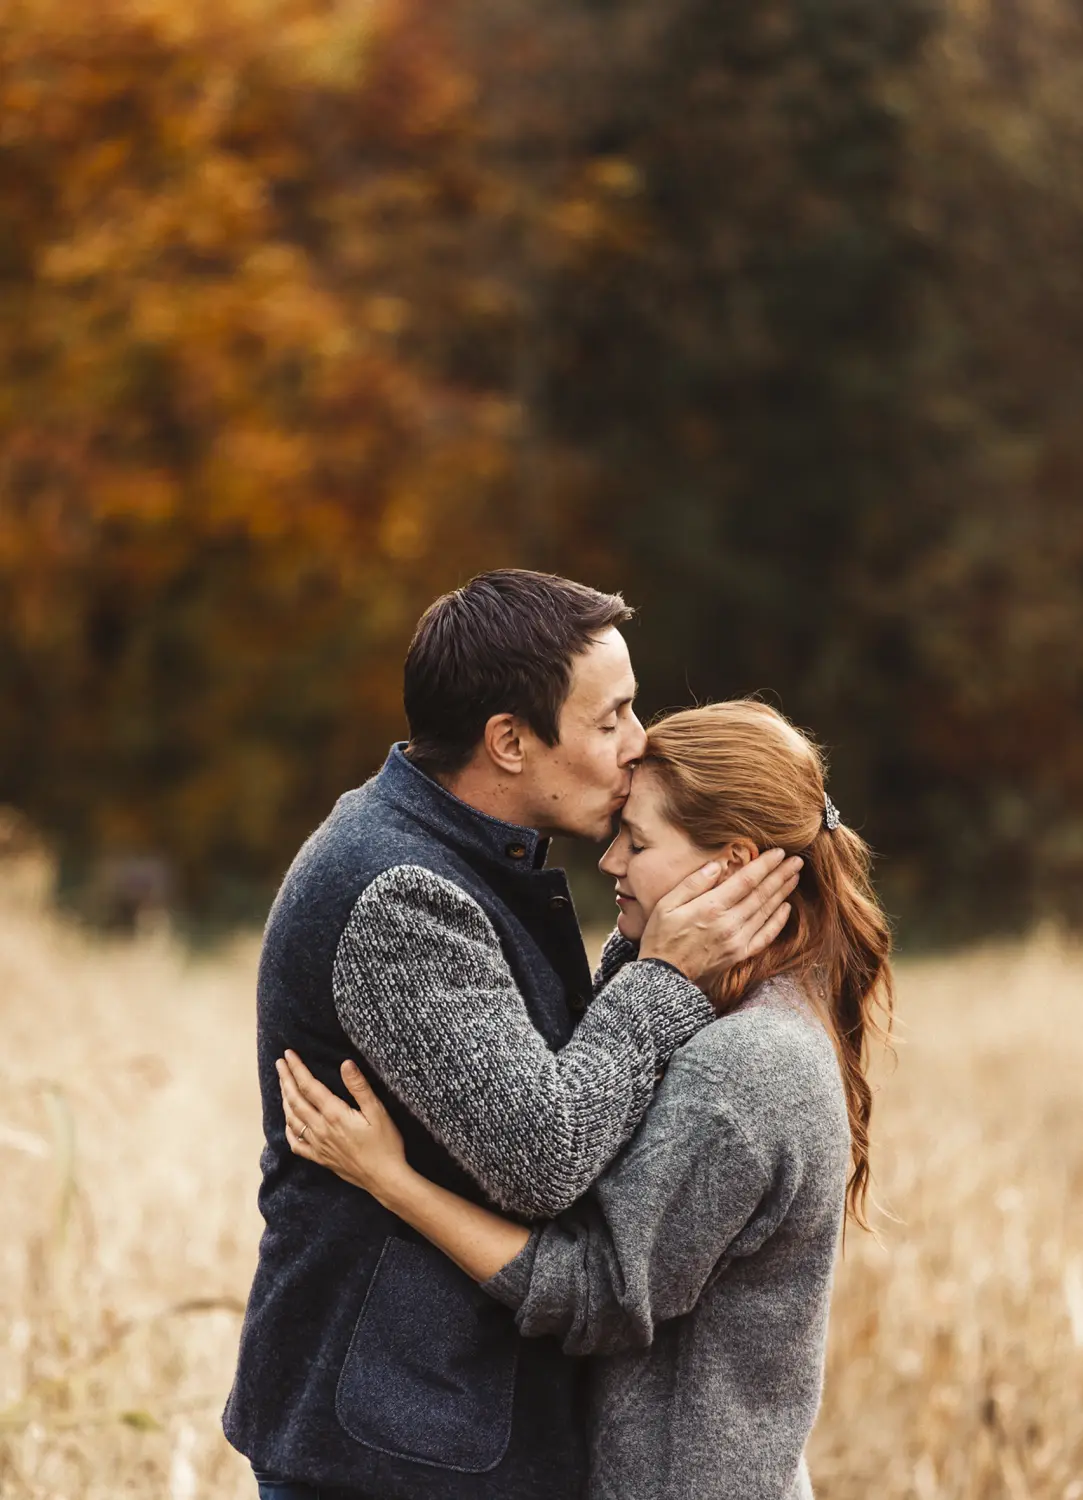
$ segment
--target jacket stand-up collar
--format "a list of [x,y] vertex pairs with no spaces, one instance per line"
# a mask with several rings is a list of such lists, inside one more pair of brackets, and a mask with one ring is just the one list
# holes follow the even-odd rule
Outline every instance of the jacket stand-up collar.
[[535,829],[508,823],[492,817],[462,801],[411,763],[404,753],[405,741],[393,745],[378,779],[381,791],[387,800],[429,828],[443,839],[466,852],[471,852],[506,868],[517,870],[534,870],[544,866],[549,841]]

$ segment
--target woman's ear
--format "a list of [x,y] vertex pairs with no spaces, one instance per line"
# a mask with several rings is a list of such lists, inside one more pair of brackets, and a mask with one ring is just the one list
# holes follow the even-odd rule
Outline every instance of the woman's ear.
[[722,865],[722,879],[736,873],[758,856],[759,850],[751,841],[744,839],[737,839],[724,846],[716,857]]

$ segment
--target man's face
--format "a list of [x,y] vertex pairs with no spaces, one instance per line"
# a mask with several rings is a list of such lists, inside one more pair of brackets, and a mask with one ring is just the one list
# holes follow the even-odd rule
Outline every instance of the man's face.
[[601,841],[610,835],[613,819],[630,793],[632,767],[646,749],[646,735],[632,708],[636,686],[626,643],[617,628],[609,628],[573,661],[570,689],[559,718],[559,742],[549,747],[530,732],[524,737],[528,749],[523,790],[531,807],[530,824],[542,831]]

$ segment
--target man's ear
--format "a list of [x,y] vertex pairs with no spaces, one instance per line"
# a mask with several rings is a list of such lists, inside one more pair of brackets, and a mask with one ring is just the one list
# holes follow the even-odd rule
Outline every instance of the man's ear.
[[492,716],[485,725],[483,740],[486,753],[497,768],[505,774],[520,775],[525,767],[524,747],[522,741],[522,724],[514,715],[506,713]]
[[722,878],[736,873],[758,856],[759,850],[750,840],[738,839],[724,846],[716,857],[722,866]]

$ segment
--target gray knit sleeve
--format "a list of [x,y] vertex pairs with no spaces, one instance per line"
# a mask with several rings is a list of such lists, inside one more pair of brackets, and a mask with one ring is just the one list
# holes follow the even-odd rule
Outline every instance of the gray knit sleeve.
[[570,1043],[553,1053],[532,1023],[490,920],[475,900],[452,882],[418,866],[398,866],[376,878],[357,901],[340,941],[334,968],[334,993],[340,1021],[360,1052],[390,1088],[500,1206],[527,1216],[552,1216],[578,1199],[629,1137],[650,1101],[657,1072],[677,1047],[713,1018],[702,992],[675,971],[650,961],[626,965],[589,1008]]
[[514,1309],[519,1330],[528,1336],[555,1335],[568,1355],[607,1353],[650,1346],[657,1325],[691,1310],[710,1279],[724,1269],[738,1239],[753,1234],[758,1244],[769,1233],[775,1218],[756,1220],[771,1180],[771,1169],[728,1108],[685,1086],[676,1063],[628,1148],[578,1205],[535,1231],[523,1252],[483,1287],[490,1295]]

